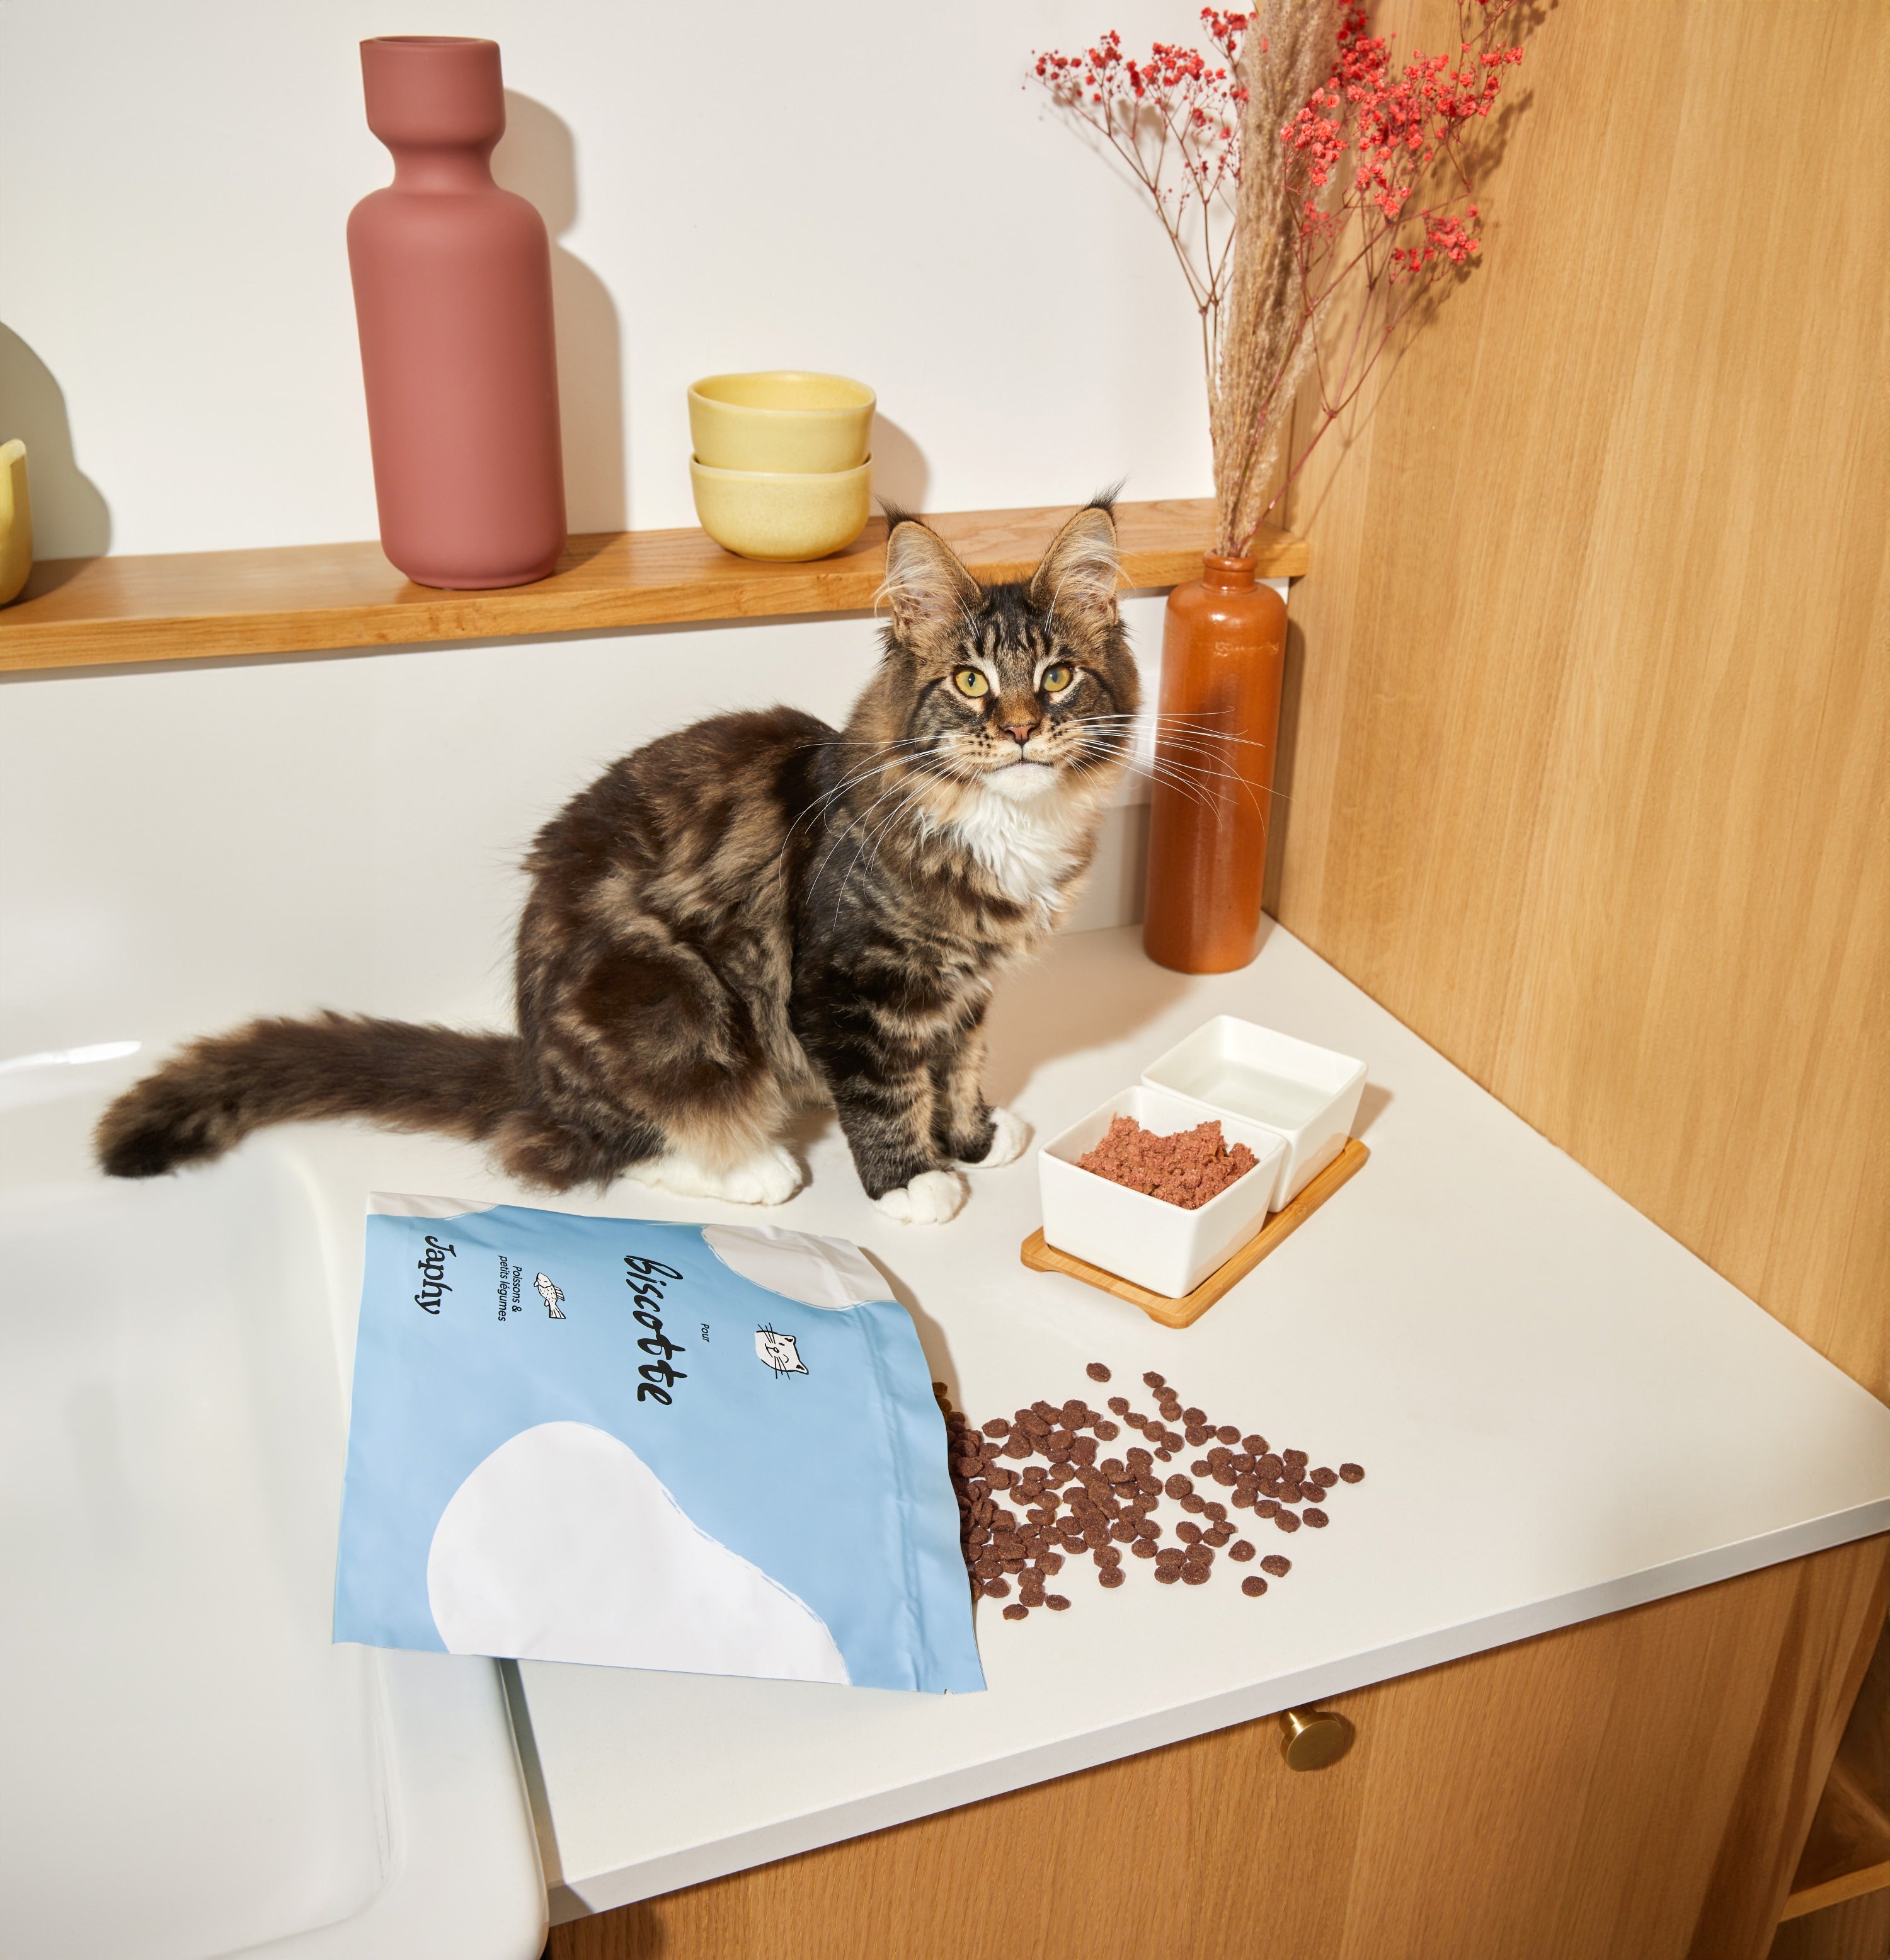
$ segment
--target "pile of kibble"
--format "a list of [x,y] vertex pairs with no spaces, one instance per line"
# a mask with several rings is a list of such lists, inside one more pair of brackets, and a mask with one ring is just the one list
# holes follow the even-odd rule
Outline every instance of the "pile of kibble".
[[[1286,1534],[1328,1524],[1325,1504],[1338,1484],[1360,1482],[1366,1473],[1357,1463],[1312,1468],[1303,1449],[1273,1450],[1265,1437],[1211,1423],[1199,1408],[1185,1407],[1162,1375],[1151,1371],[1142,1377],[1157,1405],[1153,1416],[1134,1409],[1126,1397],[1111,1397],[1106,1415],[1077,1398],[1058,1406],[1043,1401],[975,1427],[951,1405],[943,1384],[934,1384],[946,1420],[951,1471],[960,1511],[962,1545],[974,1596],[1009,1600],[1013,1578],[1019,1597],[1003,1608],[1005,1618],[1025,1618],[1033,1607],[1066,1610],[1070,1599],[1047,1588],[1068,1558],[1088,1552],[1106,1589],[1125,1583],[1123,1552],[1151,1562],[1157,1583],[1201,1585],[1210,1580],[1220,1551],[1237,1564],[1258,1561],[1261,1571],[1242,1577],[1242,1592],[1256,1598],[1292,1568],[1285,1556],[1258,1554],[1230,1518],[1228,1508],[1249,1510]],[[1146,1445],[1099,1459],[1100,1449],[1119,1437],[1123,1425],[1141,1433]],[[1158,1513],[1165,1497],[1184,1514],[1167,1545]],[[1186,1475],[1158,1470],[1187,1449],[1201,1451]],[[1098,1361],[1086,1370],[1093,1382],[1107,1383],[1111,1370]],[[1201,1495],[1198,1481],[1226,1491],[1225,1500]]]

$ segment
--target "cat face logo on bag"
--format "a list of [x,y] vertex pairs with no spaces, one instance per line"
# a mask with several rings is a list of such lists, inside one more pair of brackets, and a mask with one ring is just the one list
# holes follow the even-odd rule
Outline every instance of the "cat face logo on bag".
[[795,1373],[805,1375],[810,1373],[798,1353],[796,1335],[778,1332],[768,1325],[758,1328],[755,1337],[756,1353],[759,1359],[781,1377]]
[[533,1284],[547,1306],[549,1319],[563,1321],[566,1317],[558,1303],[566,1297],[545,1272],[540,1271],[536,1276]]

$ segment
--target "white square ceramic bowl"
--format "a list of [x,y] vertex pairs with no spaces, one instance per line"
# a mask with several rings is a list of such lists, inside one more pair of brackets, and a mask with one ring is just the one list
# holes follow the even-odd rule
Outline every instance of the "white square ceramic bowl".
[[1365,1063],[1236,1017],[1217,1016],[1144,1071],[1144,1084],[1200,1104],[1221,1117],[1261,1127],[1284,1138],[1287,1145],[1270,1208],[1279,1210],[1339,1155],[1351,1132],[1367,1076]]
[[1079,1167],[1077,1160],[1099,1142],[1115,1115],[1129,1115],[1147,1129],[1163,1135],[1198,1127],[1211,1114],[1188,1099],[1141,1085],[1126,1089],[1045,1145],[1038,1152],[1045,1237],[1049,1244],[1167,1297],[1179,1297],[1189,1292],[1255,1234],[1264,1222],[1285,1148],[1281,1138],[1267,1128],[1222,1117],[1223,1134],[1228,1143],[1245,1142],[1259,1160],[1253,1169],[1198,1209],[1189,1210],[1135,1191]]

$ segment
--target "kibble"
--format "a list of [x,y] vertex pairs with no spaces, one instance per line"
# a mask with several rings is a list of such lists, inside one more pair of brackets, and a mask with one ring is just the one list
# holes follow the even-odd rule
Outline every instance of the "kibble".
[[[1067,1612],[1072,1600],[1047,1588],[1071,1553],[1089,1552],[1100,1589],[1114,1590],[1127,1582],[1122,1548],[1150,1564],[1159,1583],[1202,1586],[1212,1577],[1217,1551],[1240,1565],[1254,1561],[1257,1548],[1236,1532],[1227,1504],[1290,1532],[1330,1524],[1325,1504],[1339,1484],[1363,1481],[1361,1465],[1311,1468],[1307,1452],[1291,1448],[1274,1454],[1265,1437],[1211,1421],[1204,1410],[1187,1405],[1161,1375],[1151,1370],[1142,1378],[1157,1398],[1160,1421],[1135,1410],[1127,1396],[1109,1397],[1106,1415],[1075,1397],[1056,1405],[1042,1398],[975,1427],[952,1407],[946,1389],[934,1384],[947,1423],[947,1459],[960,1509],[962,1545],[972,1596],[1004,1602],[1003,1618],[1021,1621],[1037,1608]],[[1173,1526],[1174,1543],[1161,1544],[1165,1527],[1155,1515],[1166,1500],[1188,1515]],[[1119,1457],[1102,1452],[1122,1433],[1117,1418],[1144,1440]],[[1275,1554],[1259,1560],[1261,1570],[1278,1579],[1290,1570],[1290,1562]],[[1184,1448],[1201,1452],[1188,1460],[1192,1475],[1162,1469]],[[1241,1585],[1249,1597],[1265,1592],[1267,1580],[1249,1574]],[[1092,1381],[1108,1381],[1111,1372],[1099,1361],[1087,1370]],[[1204,1497],[1196,1483],[1227,1498]]]

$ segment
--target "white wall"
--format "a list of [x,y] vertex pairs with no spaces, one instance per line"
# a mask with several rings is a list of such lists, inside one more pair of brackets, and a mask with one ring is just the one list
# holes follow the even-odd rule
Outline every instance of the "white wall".
[[498,38],[514,103],[498,173],[540,205],[555,234],[573,528],[690,523],[684,387],[695,375],[727,368],[803,364],[856,374],[877,387],[886,422],[877,438],[884,488],[942,510],[1070,502],[1120,475],[1134,498],[1204,494],[1211,481],[1195,318],[1150,212],[1025,78],[1033,48],[1077,46],[1115,24],[1130,41],[1185,34],[1195,11],[1185,0],[979,0],[947,8],[861,0],[727,0],[722,5],[571,0],[8,0],[0,8],[0,438],[24,433],[31,447],[41,555],[199,549],[371,537],[376,528],[342,228],[350,205],[390,173],[362,116],[356,42],[377,32],[460,32]]
[[[342,228],[350,205],[389,172],[362,119],[356,42],[375,32],[488,33],[501,42],[512,103],[499,173],[538,202],[554,232],[573,527],[689,523],[685,384],[719,368],[800,364],[858,374],[880,391],[881,487],[932,510],[1074,502],[1118,475],[1133,497],[1203,494],[1211,482],[1193,317],[1150,212],[1024,81],[1033,48],[1080,44],[1113,21],[1131,40],[1185,32],[1192,9],[1170,0],[978,0],[955,10],[822,0],[810,5],[635,5],[621,0],[0,0],[0,434],[28,439],[41,555],[204,549],[372,536],[375,523]],[[14,680],[0,689],[0,1056],[131,1037],[157,1045],[251,1014],[325,1005],[487,1022],[504,1017],[519,856],[537,826],[612,756],[709,711],[785,700],[838,719],[874,657],[872,622],[855,618]],[[1080,925],[1136,916],[1141,810],[1118,810]],[[1127,606],[1145,661],[1159,642],[1159,600]]]
[[[840,719],[877,657],[872,622],[845,618],[524,642],[479,643],[339,656],[14,679],[0,687],[0,1058],[129,1039],[156,1048],[253,1015],[328,1007],[487,1025],[509,1024],[511,938],[524,888],[517,867],[536,828],[618,754],[710,712],[789,700],[830,720]],[[1079,924],[1110,924],[1139,915],[1141,807],[1118,809]],[[1124,606],[1139,644],[1158,643],[1162,601],[1132,596]]]

